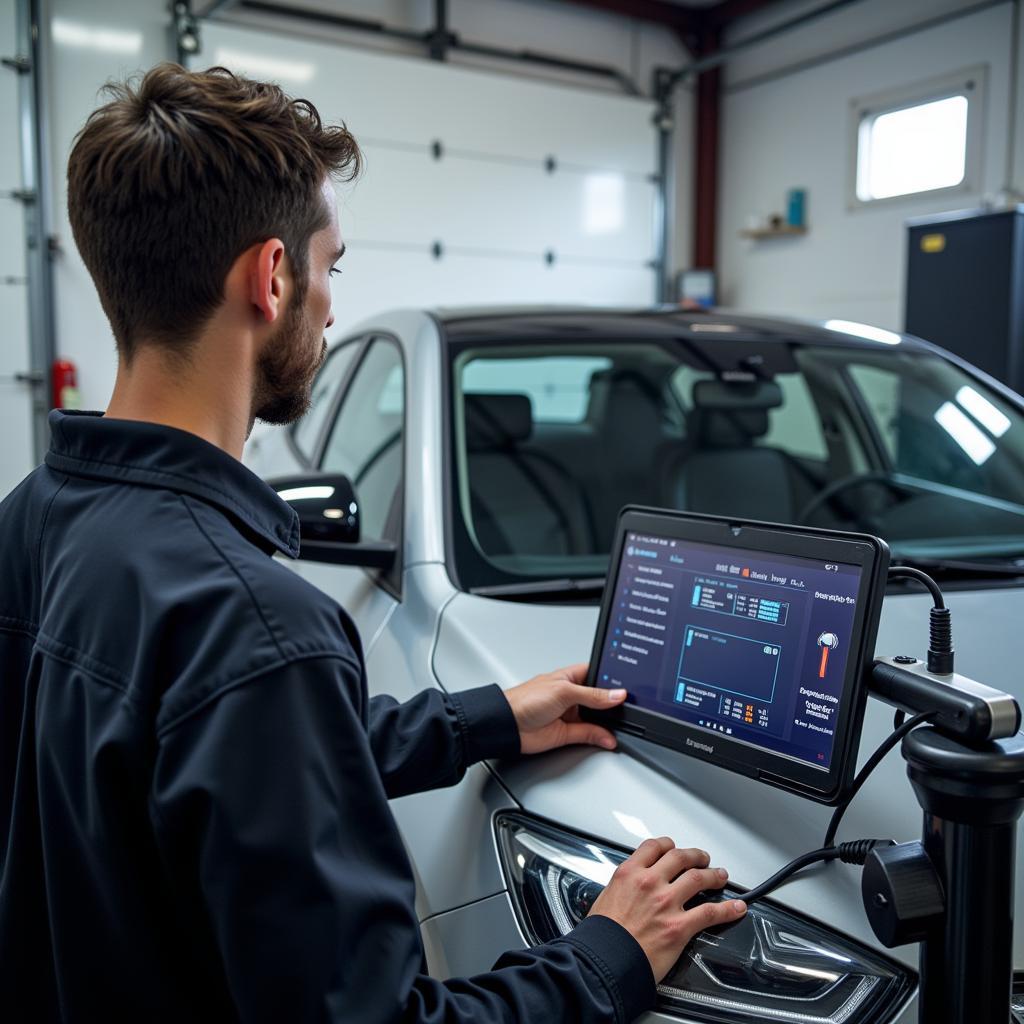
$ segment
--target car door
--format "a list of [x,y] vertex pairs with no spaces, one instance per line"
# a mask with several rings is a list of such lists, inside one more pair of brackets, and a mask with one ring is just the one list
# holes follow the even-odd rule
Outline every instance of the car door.
[[[399,547],[395,568],[386,574],[373,570],[300,560],[293,565],[302,576],[334,598],[354,619],[367,650],[400,596],[405,417],[405,377],[401,351],[396,341],[384,335],[371,338],[354,358],[351,370],[332,381],[344,391],[327,416],[328,426],[314,454],[315,466],[322,471],[346,474],[352,482],[360,509],[361,538],[365,540],[391,540]],[[329,404],[322,395],[318,408]]]

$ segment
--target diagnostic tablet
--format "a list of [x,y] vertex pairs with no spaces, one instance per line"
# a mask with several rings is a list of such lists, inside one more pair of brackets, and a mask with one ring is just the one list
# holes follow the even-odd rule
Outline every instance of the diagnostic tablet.
[[852,779],[867,692],[863,669],[872,657],[889,556],[886,543],[875,537],[641,508],[626,508],[620,516],[588,677],[589,685],[628,690],[627,702],[613,711],[587,715],[607,725],[824,803],[838,803]]

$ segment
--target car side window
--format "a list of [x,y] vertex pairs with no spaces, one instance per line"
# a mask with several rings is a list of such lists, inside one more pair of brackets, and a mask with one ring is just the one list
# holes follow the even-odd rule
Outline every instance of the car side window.
[[341,344],[333,350],[318,373],[313,385],[309,410],[292,428],[292,439],[299,452],[308,459],[312,459],[319,438],[339,388],[344,380],[347,372],[361,346],[361,338]]
[[394,342],[384,337],[373,341],[357,368],[329,434],[320,468],[324,471],[344,473],[352,481],[360,507],[362,535],[365,539],[398,539],[384,536],[390,512],[402,480],[404,417],[404,373],[400,350]]

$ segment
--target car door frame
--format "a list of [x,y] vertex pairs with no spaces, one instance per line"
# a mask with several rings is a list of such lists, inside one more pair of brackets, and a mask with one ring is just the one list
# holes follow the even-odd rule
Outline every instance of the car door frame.
[[390,343],[397,350],[402,371],[403,396],[400,464],[401,474],[385,519],[384,534],[393,529],[394,535],[381,539],[393,539],[398,547],[392,568],[384,572],[364,567],[362,571],[378,586],[398,602],[402,601],[402,581],[404,561],[406,458],[409,412],[409,386],[406,355],[400,340],[394,333],[384,330],[368,330],[341,341],[332,348],[328,360],[342,348],[351,344],[359,347],[338,384],[326,415],[317,435],[311,456],[304,453],[294,439],[295,424],[287,428],[286,436],[289,449],[305,468],[315,472],[321,470],[328,442],[352,385],[373,345],[379,341]]
[[332,347],[321,371],[340,350],[354,344],[358,348],[348,367],[337,384],[326,414],[315,438],[311,455],[304,452],[295,439],[295,433],[301,420],[297,420],[285,429],[286,442],[291,453],[303,467],[313,470],[321,464],[329,433],[354,376],[366,355],[370,344],[375,336],[375,332],[365,332],[342,340]]

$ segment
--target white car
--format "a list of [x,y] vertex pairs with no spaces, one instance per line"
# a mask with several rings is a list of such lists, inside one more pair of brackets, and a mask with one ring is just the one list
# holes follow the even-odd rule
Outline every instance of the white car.
[[[336,599],[355,619],[365,643],[370,690],[405,699],[426,686],[455,691],[492,681],[508,687],[540,672],[589,658],[617,512],[629,503],[871,532],[888,540],[896,559],[927,569],[948,591],[959,672],[1024,698],[1015,643],[1024,617],[1024,405],[1019,397],[968,365],[917,339],[843,323],[841,329],[700,311],[522,310],[397,311],[377,317],[334,346],[315,385],[311,410],[293,428],[268,430],[250,441],[246,462],[264,478],[291,478],[295,488],[345,476],[353,488],[315,535],[307,522],[298,572]],[[472,768],[459,786],[392,802],[417,875],[419,917],[431,972],[442,977],[488,970],[501,951],[566,932],[582,916],[624,852],[653,834],[710,850],[738,887],[753,887],[797,855],[821,845],[830,809],[626,736],[616,752],[579,748]],[[882,949],[864,916],[858,868],[834,863],[801,873],[732,928],[696,939],[662,985],[654,1021],[916,1022],[917,946]],[[922,817],[897,750],[887,757],[853,801],[838,838],[920,838]],[[922,654],[931,599],[902,583],[891,585],[883,607],[878,654]],[[741,383],[757,377],[778,383],[776,405],[744,407],[740,386],[729,406],[694,404],[702,379]],[[864,723],[860,764],[892,730],[892,709],[871,700]],[[1014,966],[1024,980],[1024,886],[1016,870]]]

